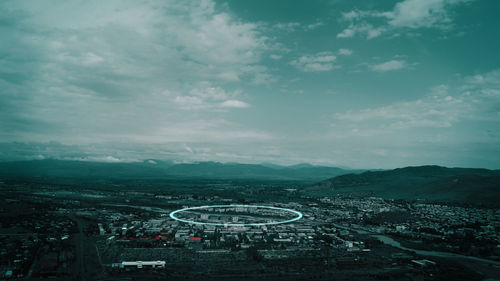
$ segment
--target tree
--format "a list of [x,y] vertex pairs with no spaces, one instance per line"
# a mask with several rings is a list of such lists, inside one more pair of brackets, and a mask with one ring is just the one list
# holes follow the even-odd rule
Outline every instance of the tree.
[[250,259],[251,257],[254,261],[259,262],[263,260],[263,257],[259,252],[256,247],[252,246],[248,248],[246,252]]

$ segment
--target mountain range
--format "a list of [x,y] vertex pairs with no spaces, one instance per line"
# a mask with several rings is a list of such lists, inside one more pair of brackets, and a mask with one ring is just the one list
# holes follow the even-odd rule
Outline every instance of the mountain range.
[[417,167],[409,167],[383,171],[367,171],[357,174],[348,174],[336,176],[305,188],[304,191],[312,195],[323,196],[338,194],[366,195],[397,199],[424,199],[438,201],[451,201],[500,206],[500,170],[475,169],[471,168],[449,168],[437,166],[419,166]]
[[334,167],[316,166],[306,163],[289,166],[281,166],[269,163],[255,164],[225,163],[214,162],[180,163],[151,159],[140,162],[98,162],[67,160],[46,159],[40,160],[0,162],[0,178],[52,178],[82,180],[134,180],[138,179],[171,180],[237,180],[260,181],[293,181],[302,185],[301,192],[311,196],[332,196],[340,194],[352,196],[374,196],[395,199],[424,199],[438,201],[469,203],[500,206],[500,170],[494,170],[470,168],[449,168],[438,166],[426,166],[408,167],[389,170],[351,170]]
[[350,170],[333,167],[317,166],[306,164],[302,164],[291,166],[282,166],[270,164],[249,164],[212,162],[184,163],[177,164],[170,161],[163,161],[150,159],[140,162],[116,163],[46,159],[38,160],[7,162],[0,162],[0,177],[42,177],[88,179],[190,179],[194,178],[207,179],[230,179],[253,180],[275,180],[308,182],[312,183],[332,177],[353,172],[360,172],[360,170]]

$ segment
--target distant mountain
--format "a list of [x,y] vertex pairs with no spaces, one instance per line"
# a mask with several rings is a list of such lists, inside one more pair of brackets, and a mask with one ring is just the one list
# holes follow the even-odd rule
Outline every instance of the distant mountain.
[[181,179],[237,179],[260,180],[283,180],[313,182],[344,174],[358,172],[353,170],[348,170],[332,167],[305,165],[286,167],[287,166],[229,163],[205,162],[182,164],[175,164],[171,162],[149,159],[142,162],[121,163],[113,162],[100,162],[57,160],[49,159],[47,160],[39,160],[8,162],[0,162],[0,177],[39,177],[105,179],[166,179],[170,178]]
[[98,179],[115,178],[131,178],[135,177],[140,178],[157,177],[163,174],[165,169],[168,169],[172,164],[168,162],[163,162],[156,160],[147,160],[143,162],[124,163],[96,162],[65,160],[59,160],[47,159],[45,160],[17,161],[13,162],[0,162],[0,177],[40,177],[63,178],[94,178]]
[[288,166],[286,167],[294,169],[307,168],[315,167],[314,165],[307,163],[299,163],[299,164]]
[[261,163],[259,165],[270,168],[277,169],[281,169],[286,167],[284,166],[278,165],[273,163],[265,162]]
[[461,168],[448,168],[437,166],[422,166],[418,167],[409,167],[383,171],[369,171],[358,174],[344,174],[318,183],[305,189],[306,192],[317,195],[330,195],[343,193],[366,194],[387,198],[402,199],[427,199],[441,201],[451,201],[500,205],[500,170],[496,170]]

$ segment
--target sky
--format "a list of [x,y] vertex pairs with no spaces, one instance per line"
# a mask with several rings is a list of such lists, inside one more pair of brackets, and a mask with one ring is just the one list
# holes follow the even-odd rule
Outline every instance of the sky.
[[358,168],[390,168],[431,164],[452,167],[500,168],[500,33],[499,2],[495,0],[295,1],[288,0],[216,1],[211,0],[175,1],[84,1],[78,0],[44,1],[6,1],[0,3],[0,161],[50,158],[89,161],[128,162],[149,159],[169,159],[178,162],[209,161],[251,163],[272,163],[286,165],[301,163]]

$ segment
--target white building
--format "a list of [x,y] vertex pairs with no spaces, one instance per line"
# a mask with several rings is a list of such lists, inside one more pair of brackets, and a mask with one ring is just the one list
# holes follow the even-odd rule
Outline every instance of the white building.
[[164,268],[166,263],[165,261],[124,261],[120,263],[116,263],[112,264],[112,267],[127,268],[133,267],[136,268],[152,267],[153,268]]

